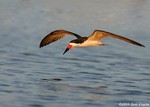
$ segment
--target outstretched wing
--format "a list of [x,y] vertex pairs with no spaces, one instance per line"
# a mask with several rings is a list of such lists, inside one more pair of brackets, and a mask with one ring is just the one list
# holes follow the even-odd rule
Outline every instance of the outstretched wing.
[[106,31],[100,30],[95,30],[92,35],[89,36],[88,40],[95,40],[100,41],[104,39],[105,38],[110,37],[124,41],[128,42],[132,44],[145,47],[145,46],[135,41],[124,37],[116,34],[111,33]]
[[72,32],[64,30],[56,30],[50,33],[45,37],[43,38],[41,42],[39,47],[41,48],[42,47],[47,45],[60,39],[67,35],[70,36],[75,36],[76,38],[80,38],[81,36]]

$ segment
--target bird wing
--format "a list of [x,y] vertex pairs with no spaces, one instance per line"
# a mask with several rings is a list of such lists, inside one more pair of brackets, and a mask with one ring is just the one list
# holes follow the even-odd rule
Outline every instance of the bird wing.
[[75,36],[76,38],[80,38],[81,36],[72,32],[71,32],[64,30],[56,30],[50,33],[42,39],[42,40],[39,47],[41,48],[42,47],[47,45],[60,39],[67,35],[70,36]]
[[92,35],[90,35],[88,40],[95,40],[100,41],[104,39],[105,38],[110,37],[124,41],[128,42],[132,44],[145,47],[145,46],[137,42],[132,40],[119,35],[111,33],[106,31],[100,30],[95,30]]

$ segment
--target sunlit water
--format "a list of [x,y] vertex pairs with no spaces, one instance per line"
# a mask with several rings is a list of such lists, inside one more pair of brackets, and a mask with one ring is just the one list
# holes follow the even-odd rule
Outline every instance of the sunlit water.
[[[150,0],[126,0],[122,1],[118,0],[45,0],[0,0],[0,77],[0,107],[85,107],[117,107],[124,106],[121,104],[131,104],[127,107],[130,107],[132,103],[136,106],[143,106],[137,104],[148,104],[144,107],[148,107],[150,103],[150,47],[150,20]],[[146,46],[146,48],[136,46],[123,42],[115,40],[106,40],[105,43],[111,44],[110,46],[89,48],[76,48],[71,50],[64,55],[62,54],[69,41],[75,38],[69,37],[40,49],[39,44],[43,37],[55,29],[65,29],[83,35],[89,35],[96,29],[101,29],[113,32],[138,41]]]

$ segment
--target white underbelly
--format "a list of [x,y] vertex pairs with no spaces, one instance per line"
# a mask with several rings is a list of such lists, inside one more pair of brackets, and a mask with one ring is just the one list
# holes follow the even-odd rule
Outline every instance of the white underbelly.
[[74,44],[75,47],[87,47],[100,46],[100,44],[103,44],[101,42],[97,41],[85,41],[84,43],[78,44]]

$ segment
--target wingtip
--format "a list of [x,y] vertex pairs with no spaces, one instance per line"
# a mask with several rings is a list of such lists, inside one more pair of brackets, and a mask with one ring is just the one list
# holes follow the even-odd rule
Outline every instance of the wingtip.
[[44,46],[41,44],[40,43],[39,48],[42,48]]
[[42,42],[41,42],[39,46],[39,48],[41,48],[49,44],[46,44]]
[[147,47],[141,44],[139,44],[139,46],[143,47]]
[[43,48],[42,47],[46,46],[41,40],[39,47],[39,48]]

